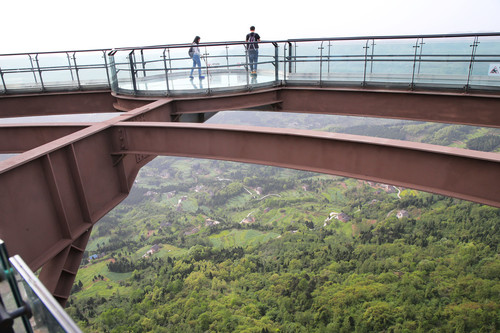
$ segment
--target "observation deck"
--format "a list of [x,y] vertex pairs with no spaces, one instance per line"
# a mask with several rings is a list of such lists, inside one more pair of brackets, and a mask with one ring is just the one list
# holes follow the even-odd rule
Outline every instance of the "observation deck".
[[[41,268],[40,279],[62,305],[68,297],[93,225],[128,195],[139,169],[158,155],[187,156],[265,164],[347,176],[423,190],[500,207],[500,154],[384,139],[301,130],[202,124],[217,112],[227,110],[259,110],[375,117],[429,121],[500,128],[500,33],[339,38],[264,41],[260,43],[257,75],[251,75],[244,42],[201,43],[203,79],[189,79],[192,64],[186,44],[110,49],[0,55],[0,118],[77,114],[93,114],[91,121],[40,122],[26,123],[25,118],[0,125],[0,154],[15,154],[0,163],[0,235],[11,253],[20,255],[33,271]],[[95,119],[99,113],[112,114],[104,119]]]
[[194,95],[244,91],[267,87],[295,85],[321,87],[380,88],[387,89],[468,92],[489,92],[498,93],[500,89],[500,45],[498,33],[433,35],[417,36],[393,36],[265,41],[259,43],[258,76],[251,76],[244,44],[240,42],[208,43],[200,44],[204,80],[189,79],[192,62],[188,55],[189,44],[126,48],[0,55],[0,94],[6,94],[93,90],[98,89],[110,89],[119,94],[138,96],[176,96],[190,94]]

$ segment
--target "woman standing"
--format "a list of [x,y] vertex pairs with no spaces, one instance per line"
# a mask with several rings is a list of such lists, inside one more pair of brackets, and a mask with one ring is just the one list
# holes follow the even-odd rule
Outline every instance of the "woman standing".
[[201,75],[201,58],[200,60],[201,54],[198,46],[201,38],[198,36],[196,36],[193,41],[192,45],[189,51],[190,56],[192,54],[193,63],[193,67],[190,74],[190,79],[193,79],[193,72],[197,65],[198,67],[199,79],[204,79],[205,77]]

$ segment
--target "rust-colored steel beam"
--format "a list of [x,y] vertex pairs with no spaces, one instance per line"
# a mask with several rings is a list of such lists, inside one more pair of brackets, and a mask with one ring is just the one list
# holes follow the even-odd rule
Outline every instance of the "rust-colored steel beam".
[[280,98],[283,102],[281,111],[328,114],[403,119],[411,120],[494,127],[500,127],[500,95],[481,95],[450,93],[402,91],[355,89],[321,88],[286,87],[280,90]]
[[175,109],[174,114],[201,113],[229,110],[233,110],[250,109],[256,107],[260,108],[260,107],[268,105],[275,105],[281,102],[279,95],[279,89],[267,89],[249,92],[229,94],[209,96],[201,96],[186,98],[175,98]]
[[228,160],[277,166],[345,176],[397,185],[500,207],[500,192],[498,188],[500,176],[500,154],[475,151],[394,140],[303,130],[261,128],[257,127],[198,124],[159,123],[122,123],[113,129],[125,133],[128,143],[126,147],[115,152],[116,155],[131,153],[137,154],[168,155]]
[[[196,113],[210,113],[227,110],[261,109],[288,112],[314,113],[402,119],[472,125],[477,126],[500,127],[500,96],[493,95],[382,90],[299,87],[289,87],[285,86],[247,92],[222,94],[205,96],[169,98],[169,112],[176,119],[185,114]],[[108,92],[71,92],[73,93],[6,96],[0,96],[0,117],[30,116],[39,115],[99,112],[130,111],[164,98],[151,98],[113,95]]]
[[[442,121],[498,127],[498,117],[493,111],[497,105],[497,99],[490,97],[431,97],[424,103],[413,100],[410,93],[343,92],[317,89],[281,87],[257,92],[181,99],[161,98],[109,120],[79,129],[75,126],[55,126],[52,134],[49,125],[39,125],[24,129],[11,125],[0,126],[0,139],[26,136],[26,142],[5,141],[0,144],[2,152],[28,151],[0,163],[0,236],[5,242],[11,254],[20,254],[33,271],[41,268],[40,279],[62,304],[67,299],[92,227],[103,216],[127,196],[139,169],[158,154],[220,159],[272,165],[335,174],[393,184],[456,197],[500,207],[498,186],[500,154],[478,152],[407,142],[307,131],[232,126],[190,125],[167,123],[182,116],[210,113],[226,109],[257,108],[268,105],[286,111],[387,117]],[[105,102],[106,98],[90,101],[97,95],[63,94],[59,103],[57,95],[31,96],[24,103],[21,97],[0,97],[0,112],[5,116],[78,113],[108,112],[114,98]],[[60,104],[51,111],[51,99]],[[477,109],[474,113],[461,105]],[[456,115],[463,108],[464,116]],[[34,131],[26,135],[21,131]]]
[[60,115],[67,114],[98,113],[118,112],[113,107],[114,98],[109,91],[82,91],[78,92],[56,93],[47,93],[29,94],[0,96],[0,118],[31,116]]
[[[5,242],[11,254],[19,254],[33,271],[41,268],[40,279],[52,294],[63,304],[68,297],[92,227],[95,223],[127,196],[139,169],[155,157],[142,154],[115,156],[111,154],[126,144],[127,138],[108,129],[117,123],[131,119],[140,120],[141,114],[154,113],[155,108],[162,108],[169,102],[164,100],[155,102],[142,108],[129,113],[85,128],[32,149],[0,163],[0,236]],[[110,136],[117,134],[116,139]]]
[[0,124],[0,154],[19,153],[32,149],[85,128],[93,124],[90,123],[61,123],[53,124],[47,123],[31,124]]

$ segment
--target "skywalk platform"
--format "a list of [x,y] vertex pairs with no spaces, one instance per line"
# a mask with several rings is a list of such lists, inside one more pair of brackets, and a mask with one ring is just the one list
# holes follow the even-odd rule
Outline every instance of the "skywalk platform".
[[215,112],[227,110],[265,109],[270,111],[344,115],[430,121],[500,128],[500,54],[500,33],[418,36],[393,36],[267,41],[261,42],[258,76],[250,75],[243,42],[203,43],[203,80],[189,78],[192,62],[187,55],[188,44],[128,48],[0,55],[0,117],[101,113],[115,114],[105,120],[86,123],[0,124],[0,153],[19,154],[0,163],[0,209],[2,216],[0,235],[12,253],[20,254],[31,270],[40,270],[39,277],[49,292],[62,304],[67,300],[93,226],[128,195],[140,168],[159,155],[196,157],[264,164],[346,176],[417,189],[500,207],[500,154],[392,140],[294,129],[278,129],[247,126],[203,124]]

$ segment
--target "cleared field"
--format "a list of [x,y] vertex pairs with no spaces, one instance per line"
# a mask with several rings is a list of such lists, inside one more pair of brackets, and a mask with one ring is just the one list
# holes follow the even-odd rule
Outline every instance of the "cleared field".
[[215,235],[210,236],[209,238],[215,247],[229,247],[240,246],[244,247],[248,245],[251,245],[268,241],[270,239],[278,237],[279,235],[278,233],[270,232],[265,233],[260,231],[254,230],[234,230],[227,230]]

